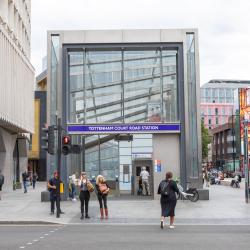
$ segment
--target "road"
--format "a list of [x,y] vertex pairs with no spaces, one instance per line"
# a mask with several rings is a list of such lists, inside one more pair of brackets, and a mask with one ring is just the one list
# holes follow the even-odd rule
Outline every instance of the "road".
[[165,227],[162,231],[159,226],[147,225],[140,226],[132,225],[91,225],[84,224],[80,225],[69,225],[65,226],[55,225],[31,225],[33,226],[25,225],[0,225],[0,250],[7,250],[21,249],[34,250],[50,249],[57,250],[78,250],[83,249],[100,250],[98,249],[107,250],[151,250],[155,249],[159,250],[163,249],[180,250],[202,250],[213,249],[220,250],[236,249],[245,250],[250,249],[250,226],[196,226],[189,226],[179,225],[173,231]]

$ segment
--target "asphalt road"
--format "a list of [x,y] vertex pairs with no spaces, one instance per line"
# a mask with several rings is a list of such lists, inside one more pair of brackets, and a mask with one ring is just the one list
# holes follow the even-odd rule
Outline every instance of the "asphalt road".
[[250,226],[185,226],[179,225],[173,230],[166,228],[162,230],[157,226],[149,225],[140,226],[124,225],[92,225],[82,224],[84,225],[54,226],[56,225],[46,226],[27,226],[18,226],[12,225],[10,226],[0,225],[0,250],[7,250],[21,249],[34,250],[46,249],[61,250],[78,250],[82,249],[91,250],[126,250],[151,250],[155,249],[159,250],[163,249],[180,250],[204,250],[208,249],[225,250],[231,249],[250,250]]

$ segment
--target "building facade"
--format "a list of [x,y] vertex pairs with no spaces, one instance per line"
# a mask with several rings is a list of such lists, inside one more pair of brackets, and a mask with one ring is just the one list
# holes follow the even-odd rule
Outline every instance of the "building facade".
[[34,83],[34,69],[30,62],[30,35],[31,31],[30,18],[31,0],[22,1],[14,0],[4,0],[0,2],[0,91],[0,168],[5,177],[6,183],[5,188],[12,187],[12,184],[20,181],[20,174],[27,166],[27,161],[28,143],[24,133],[32,133],[34,128],[34,109],[33,105]]
[[228,123],[221,125],[211,130],[212,134],[213,134],[212,151],[212,160],[215,166],[223,168],[224,171],[234,172],[240,170],[240,160],[239,162],[240,157],[240,153],[237,149],[235,131],[235,126],[234,122],[231,116]]
[[[78,155],[71,154],[62,158],[61,172],[64,182],[68,182],[68,176],[74,172],[86,171],[90,179],[102,173],[108,180],[117,180],[120,193],[136,193],[139,175],[142,166],[146,166],[150,173],[151,191],[156,196],[157,186],[167,171],[172,171],[175,177],[180,178],[181,182],[185,187],[187,181],[191,181],[194,186],[201,187],[202,183],[201,162],[201,144],[199,98],[199,63],[197,30],[183,30],[120,30],[80,31],[48,31],[48,95],[47,99],[48,109],[47,119],[50,125],[56,125],[58,117],[62,119],[63,126],[71,136],[73,144],[79,144],[83,146],[83,152]],[[57,165],[57,155],[48,158],[48,179]],[[119,134],[129,134],[133,136],[133,141],[116,140]]]
[[34,119],[35,117],[34,123],[35,125],[34,132],[31,136],[30,141],[30,147],[28,157],[28,167],[30,172],[37,173],[39,181],[46,181],[47,173],[46,175],[47,167],[47,155],[46,151],[42,150],[42,137],[46,135],[43,134],[42,128],[47,126],[47,121],[47,72],[46,70],[39,74],[36,78],[36,90],[34,94]]
[[201,88],[201,116],[204,121],[205,127],[209,129],[212,129],[220,125],[224,124],[228,122],[228,118],[234,114],[234,91],[237,89],[246,87],[250,85],[250,81],[232,80],[212,80],[205,84]]

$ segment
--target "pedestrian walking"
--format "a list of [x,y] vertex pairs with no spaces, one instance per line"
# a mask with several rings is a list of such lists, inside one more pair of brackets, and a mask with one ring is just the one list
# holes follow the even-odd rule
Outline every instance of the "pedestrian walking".
[[150,191],[149,180],[150,175],[148,171],[147,172],[146,167],[142,167],[142,172],[141,170],[140,176],[142,181],[143,193],[144,197],[146,195],[150,195]]
[[85,217],[86,219],[90,218],[88,212],[88,206],[90,198],[90,191],[94,191],[94,188],[92,184],[87,178],[86,172],[82,172],[81,175],[80,179],[78,183],[80,190],[79,198],[80,198],[81,205],[80,210],[81,208],[81,216],[80,218],[81,220],[84,219],[84,211],[85,213]]
[[24,190],[24,193],[27,193],[27,189],[29,178],[29,176],[26,169],[22,174],[22,178]]
[[33,189],[35,189],[36,184],[38,177],[37,173],[34,172],[32,176],[32,181]]
[[204,178],[205,182],[205,186],[208,187],[210,186],[210,172],[209,174],[207,167],[205,170]]
[[77,180],[76,178],[76,174],[71,175],[73,176],[69,176],[70,190],[70,197],[72,200],[73,201],[77,201],[75,197],[76,193],[76,184]]
[[54,173],[54,177],[50,179],[47,185],[50,192],[51,209],[51,213],[49,214],[53,215],[54,214],[55,206],[55,202],[56,204],[56,211],[57,209],[56,217],[59,218],[61,213],[62,215],[63,213],[60,208],[60,184],[61,182],[58,171],[55,171]]
[[1,169],[0,172],[0,200],[1,200],[2,186],[3,188],[4,180],[4,176],[1,172]]
[[158,192],[161,196],[160,202],[161,206],[161,221],[160,225],[163,230],[164,225],[165,217],[170,217],[170,229],[174,229],[174,225],[175,209],[177,201],[176,194],[176,193],[179,194],[179,190],[175,181],[172,180],[173,175],[172,172],[167,172],[166,175],[166,179],[162,181],[159,185]]
[[105,180],[105,179],[102,175],[98,175],[96,179],[96,183],[97,197],[99,202],[100,208],[100,213],[101,217],[99,218],[103,219],[104,217],[104,212],[105,214],[105,218],[108,219],[108,215],[107,198],[108,194],[110,190],[109,186],[108,185]]

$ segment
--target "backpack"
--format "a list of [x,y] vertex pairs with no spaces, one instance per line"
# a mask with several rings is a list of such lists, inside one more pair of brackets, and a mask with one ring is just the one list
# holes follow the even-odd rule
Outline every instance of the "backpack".
[[164,196],[168,196],[169,194],[169,189],[168,185],[169,187],[169,182],[164,181],[161,186],[161,194]]
[[99,184],[99,189],[101,194],[107,194],[108,187],[107,187],[106,183],[103,183]]

